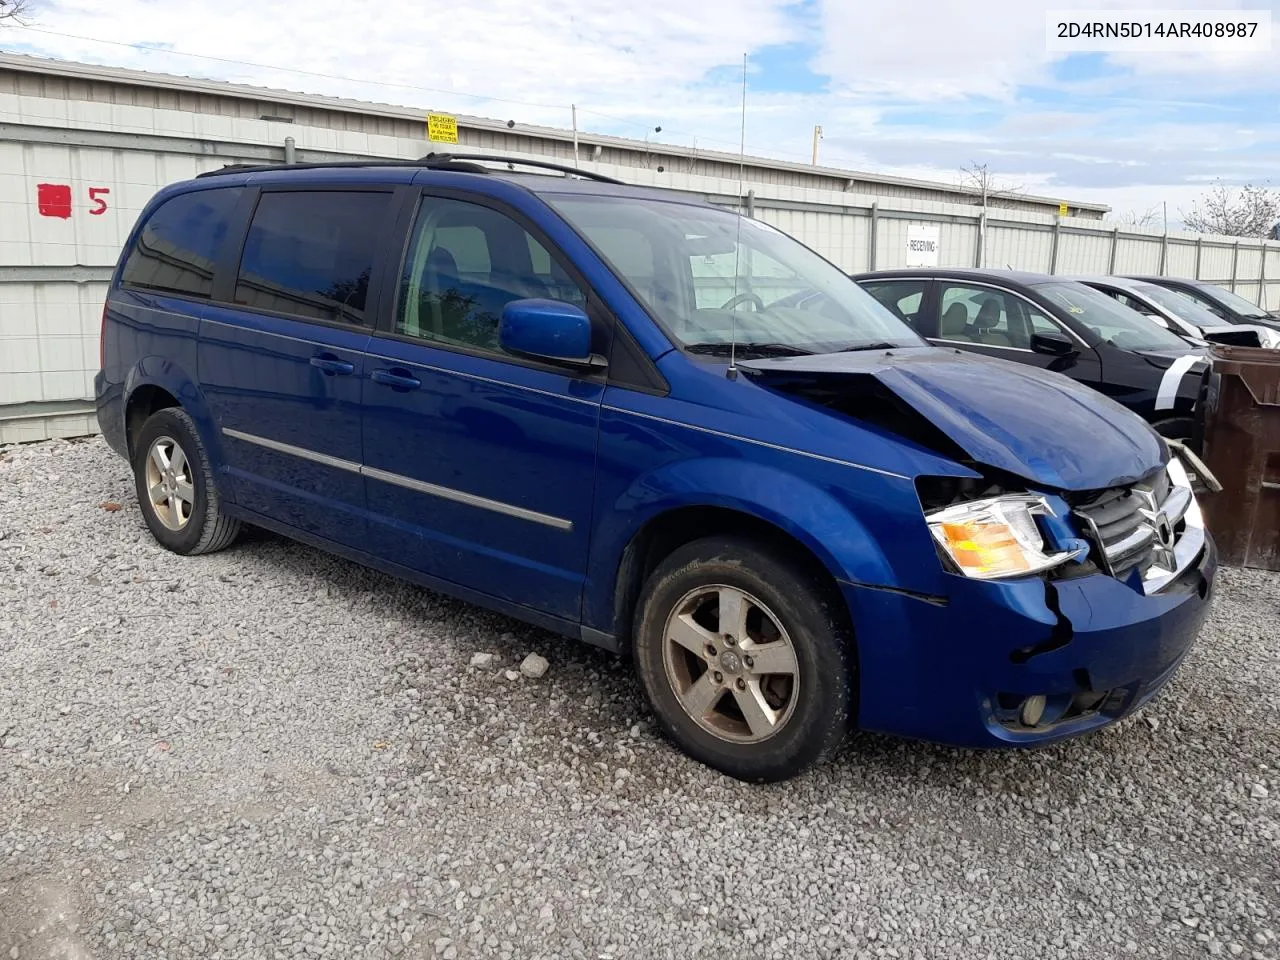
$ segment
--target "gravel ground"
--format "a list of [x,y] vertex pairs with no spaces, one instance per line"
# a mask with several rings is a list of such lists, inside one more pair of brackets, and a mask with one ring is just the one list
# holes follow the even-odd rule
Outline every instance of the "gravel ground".
[[[1225,571],[1213,620],[1177,679],[1142,715],[1087,739],[1032,753],[977,753],[859,735],[832,764],[789,784],[755,788],[726,779],[686,759],[656,735],[629,667],[611,657],[260,532],[215,557],[184,559],[161,550],[142,525],[127,468],[97,439],[7,448],[0,462],[0,958],[223,957],[704,957],[1076,958],[1234,956],[1280,959],[1280,575]],[[530,651],[550,661],[540,679],[518,671]]]

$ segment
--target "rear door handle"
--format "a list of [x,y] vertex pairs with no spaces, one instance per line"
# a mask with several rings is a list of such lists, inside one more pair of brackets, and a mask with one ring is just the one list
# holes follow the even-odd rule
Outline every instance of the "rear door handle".
[[406,391],[421,388],[421,380],[405,372],[398,372],[393,370],[379,369],[373,371],[370,378],[373,382],[389,386],[398,391]]
[[355,368],[353,363],[341,360],[331,355],[322,354],[310,358],[310,365],[319,369],[328,374],[343,375],[349,375],[353,373]]

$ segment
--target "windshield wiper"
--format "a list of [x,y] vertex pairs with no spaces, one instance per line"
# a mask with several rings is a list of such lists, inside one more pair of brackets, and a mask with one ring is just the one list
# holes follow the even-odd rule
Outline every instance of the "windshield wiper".
[[728,341],[716,342],[692,344],[686,347],[689,352],[728,356],[732,351],[743,353],[773,354],[788,356],[812,356],[813,351],[789,344],[772,342],[738,342],[734,344]]
[[855,345],[843,348],[834,352],[852,352],[895,349],[901,346],[907,346],[903,344],[892,343],[887,341],[879,341],[871,343]]

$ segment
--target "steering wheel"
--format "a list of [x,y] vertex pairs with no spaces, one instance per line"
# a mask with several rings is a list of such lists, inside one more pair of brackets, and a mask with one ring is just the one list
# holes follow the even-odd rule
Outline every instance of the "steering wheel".
[[745,292],[736,295],[732,297],[721,306],[720,310],[729,310],[733,309],[742,303],[751,302],[757,312],[765,309],[765,305],[762,299],[754,293]]

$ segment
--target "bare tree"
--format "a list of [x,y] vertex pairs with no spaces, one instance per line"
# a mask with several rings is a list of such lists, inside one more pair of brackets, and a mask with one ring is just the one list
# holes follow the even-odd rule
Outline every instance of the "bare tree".
[[1211,191],[1203,196],[1188,213],[1179,212],[1183,222],[1191,231],[1237,237],[1262,238],[1269,236],[1280,218],[1280,194],[1270,189],[1250,184],[1236,190],[1219,182]]
[[1144,211],[1130,210],[1117,217],[1118,222],[1124,226],[1140,228],[1153,228],[1159,225],[1162,219],[1161,211],[1157,207],[1153,206]]
[[30,13],[30,0],[0,0],[0,22],[11,20],[17,23],[22,24],[26,22],[26,18]]
[[1008,199],[1023,190],[1022,185],[1016,185],[1000,180],[991,171],[988,164],[972,162],[960,170],[960,187],[975,194],[980,204],[984,207],[1000,204],[994,202],[1000,199]]

